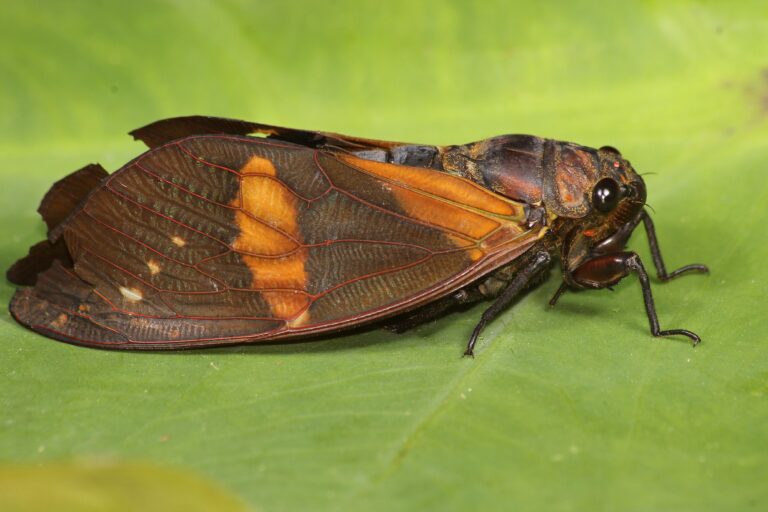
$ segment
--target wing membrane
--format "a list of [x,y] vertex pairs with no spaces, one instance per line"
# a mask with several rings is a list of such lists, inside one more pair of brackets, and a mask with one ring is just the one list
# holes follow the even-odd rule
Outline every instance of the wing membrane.
[[36,286],[19,290],[11,303],[12,314],[21,322],[52,337],[79,344],[130,349],[168,349],[269,340],[337,330],[412,309],[466,285],[526,251],[543,233],[525,229],[523,207],[465,180],[427,169],[381,163],[286,143],[242,136],[210,135],[180,139],[152,149],[103,181],[66,222],[60,227],[74,266],[67,268],[59,261],[41,275]]

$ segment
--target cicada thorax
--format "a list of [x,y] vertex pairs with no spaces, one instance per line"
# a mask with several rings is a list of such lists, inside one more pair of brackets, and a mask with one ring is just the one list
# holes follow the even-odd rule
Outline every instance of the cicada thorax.
[[543,156],[546,139],[527,135],[504,135],[464,145],[441,147],[441,166],[447,172],[471,180],[502,195],[531,206],[541,205],[543,196]]
[[543,206],[550,217],[583,218],[591,211],[589,195],[601,172],[601,158],[600,151],[575,144],[526,135],[505,135],[461,146],[450,146],[441,149],[441,163],[444,171],[470,179],[504,196],[527,204],[532,207]]

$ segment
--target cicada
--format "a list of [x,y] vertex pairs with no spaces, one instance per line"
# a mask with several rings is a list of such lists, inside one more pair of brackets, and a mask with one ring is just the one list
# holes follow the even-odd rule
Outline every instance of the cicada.
[[402,330],[440,315],[455,306],[493,299],[469,337],[466,354],[471,356],[480,331],[531,285],[541,281],[559,259],[563,282],[552,303],[567,289],[608,289],[632,273],[639,278],[651,333],[655,336],[683,335],[698,343],[701,338],[687,329],[660,329],[647,272],[638,254],[624,249],[632,232],[641,222],[645,227],[658,276],[663,282],[686,272],[707,272],[707,267],[695,263],[667,273],[651,219],[645,208],[647,190],[641,177],[617,150],[608,146],[598,149],[527,135],[505,135],[463,145],[439,146],[389,142],[226,119],[194,116],[159,121],[130,133],[151,148],[110,175],[100,165],[90,164],[54,184],[38,208],[48,227],[48,236],[8,271],[8,279],[19,285],[9,310],[20,323],[48,337],[75,344],[113,349],[176,349],[274,341],[336,332],[380,321]]

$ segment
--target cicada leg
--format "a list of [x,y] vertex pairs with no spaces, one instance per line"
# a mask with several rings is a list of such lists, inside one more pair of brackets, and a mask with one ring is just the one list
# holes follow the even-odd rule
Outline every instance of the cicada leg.
[[622,252],[618,253],[600,256],[588,260],[574,270],[571,275],[574,281],[580,285],[589,288],[597,289],[610,287],[633,272],[637,274],[640,281],[646,310],[652,335],[658,337],[681,335],[688,336],[696,346],[701,340],[698,335],[688,330],[682,329],[661,330],[658,319],[650,286],[650,281],[646,270],[637,254],[633,252]]
[[668,281],[684,273],[692,271],[704,273],[710,272],[708,267],[702,264],[692,264],[686,265],[668,273],[665,266],[659,247],[653,222],[651,218],[646,211],[643,211],[641,216],[647,235],[653,261],[657,271],[658,278],[663,282]]
[[528,263],[518,272],[514,276],[494,302],[483,314],[474,329],[467,345],[464,355],[472,357],[475,345],[478,337],[483,328],[505,310],[524,289],[550,265],[551,257],[549,253],[542,251],[534,254]]
[[381,327],[386,330],[398,334],[400,334],[431,321],[436,320],[452,310],[462,306],[466,306],[486,298],[475,286],[461,289],[449,296],[421,307],[413,311],[402,314],[389,319],[382,323]]

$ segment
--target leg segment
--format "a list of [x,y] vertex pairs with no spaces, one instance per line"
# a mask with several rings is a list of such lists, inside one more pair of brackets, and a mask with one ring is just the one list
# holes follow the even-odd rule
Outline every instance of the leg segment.
[[672,279],[684,273],[691,271],[706,273],[710,270],[705,265],[699,264],[692,264],[684,266],[668,273],[666,269],[660,252],[653,222],[651,218],[646,211],[642,211],[641,217],[647,234],[651,253],[654,264],[657,270],[657,274],[659,279],[664,282]]
[[614,254],[596,257],[585,262],[572,273],[575,281],[585,287],[597,289],[612,286],[632,272],[637,273],[641,284],[644,302],[652,335],[658,337],[681,335],[689,337],[695,346],[701,341],[699,336],[692,332],[684,329],[661,330],[658,321],[648,275],[638,255],[633,252],[623,252]]
[[[643,210],[638,218],[628,224],[619,232],[615,235],[604,241],[596,248],[603,254],[612,254],[623,250],[630,235],[637,225],[642,221],[646,230],[652,258],[657,271],[657,275],[660,281],[665,282],[685,273],[690,272],[709,273],[708,266],[701,264],[690,264],[679,268],[671,272],[667,272],[660,250],[653,222],[647,211]],[[564,281],[549,302],[550,306],[554,306],[562,295],[568,290],[568,286]]]
[[464,356],[473,356],[473,350],[479,335],[483,328],[509,306],[512,301],[525,289],[527,285],[543,271],[548,268],[551,261],[550,255],[546,252],[539,252],[534,254],[529,263],[516,274],[507,286],[496,299],[494,303],[483,313],[480,320],[474,329],[467,345]]
[[566,282],[563,281],[558,288],[555,293],[549,301],[549,305],[554,308],[559,299],[569,288]]
[[452,309],[456,308],[463,305],[467,305],[485,298],[476,288],[466,288],[458,291],[450,296],[421,307],[413,311],[399,315],[386,321],[382,326],[383,329],[399,334],[441,317]]

